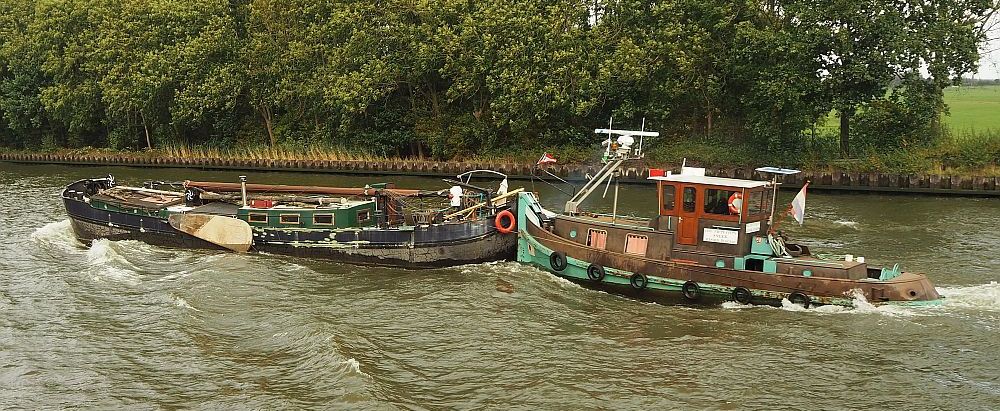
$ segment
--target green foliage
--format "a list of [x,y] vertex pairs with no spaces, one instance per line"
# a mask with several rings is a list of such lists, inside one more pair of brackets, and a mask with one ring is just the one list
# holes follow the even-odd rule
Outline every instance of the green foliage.
[[[106,147],[136,150],[163,146],[226,147],[340,147],[374,155],[445,159],[562,150],[567,158],[588,159],[594,129],[613,117],[615,126],[656,128],[666,137],[650,143],[664,159],[690,155],[711,163],[803,163],[827,161],[835,138],[818,129],[831,109],[858,111],[856,141],[866,147],[929,146],[940,133],[941,89],[974,67],[990,0],[903,1],[813,0],[758,1],[678,0],[664,2],[551,0],[472,2],[467,1],[255,0],[10,0],[0,3],[0,144],[16,147]],[[932,78],[893,86],[925,66]]]
[[940,108],[943,104],[941,94],[934,92],[934,85],[917,77],[910,76],[899,86],[893,89],[886,97],[874,100],[865,105],[855,118],[856,123],[854,131],[855,141],[869,151],[876,150],[903,148],[918,146],[925,146],[933,142],[933,138],[938,135]]

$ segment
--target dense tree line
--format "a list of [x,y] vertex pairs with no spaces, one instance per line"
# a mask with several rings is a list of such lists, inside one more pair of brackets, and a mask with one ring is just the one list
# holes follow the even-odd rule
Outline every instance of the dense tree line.
[[15,147],[105,147],[133,149],[170,144],[229,146],[240,144],[335,144],[389,154],[447,157],[506,147],[580,143],[592,128],[611,119],[634,127],[645,117],[647,126],[676,137],[703,136],[776,148],[794,145],[832,110],[839,111],[844,151],[868,129],[892,128],[887,145],[904,138],[928,139],[944,109],[941,90],[974,70],[993,0],[583,0],[482,1],[224,0],[4,0],[0,8],[0,144]]

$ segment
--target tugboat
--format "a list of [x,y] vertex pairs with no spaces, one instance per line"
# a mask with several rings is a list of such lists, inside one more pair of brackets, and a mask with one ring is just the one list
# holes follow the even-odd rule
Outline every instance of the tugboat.
[[[435,191],[399,189],[389,184],[377,184],[359,188],[248,184],[244,175],[239,183],[185,181],[181,183],[148,182],[141,187],[118,186],[113,176],[81,180],[68,185],[61,194],[76,237],[86,242],[96,239],[133,240],[169,247],[218,249],[245,252],[253,251],[333,260],[352,264],[409,268],[431,268],[514,259],[516,244],[513,199],[522,189],[506,192],[506,176],[487,170],[476,170],[446,181],[453,184],[450,189]],[[472,177],[485,173],[502,176],[501,192],[494,196],[492,191],[472,184]]]
[[834,261],[820,259],[812,255],[808,247],[787,242],[784,236],[775,231],[775,199],[780,175],[794,174],[799,171],[769,167],[756,169],[773,176],[770,182],[706,176],[705,169],[683,166],[678,174],[652,169],[648,178],[656,183],[659,208],[656,217],[648,219],[617,216],[617,181],[614,211],[610,216],[583,212],[578,207],[596,188],[620,175],[622,163],[642,159],[642,138],[658,136],[653,132],[609,129],[596,129],[597,134],[607,134],[604,167],[566,203],[562,214],[543,209],[534,193],[520,193],[518,200],[518,260],[588,286],[650,300],[685,300],[689,302],[734,301],[743,304],[781,305],[784,300],[807,308],[812,305],[835,305],[852,306],[859,296],[876,305],[889,303],[913,305],[935,304],[942,298],[925,275],[902,271],[897,263],[892,267],[878,267],[868,264],[860,257]]

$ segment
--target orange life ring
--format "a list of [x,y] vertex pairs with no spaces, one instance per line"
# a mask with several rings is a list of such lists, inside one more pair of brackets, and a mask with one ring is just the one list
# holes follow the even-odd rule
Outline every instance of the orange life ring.
[[728,199],[728,207],[731,214],[740,214],[742,207],[742,194],[739,192],[734,192]]
[[[498,231],[504,234],[508,234],[513,232],[516,226],[516,220],[514,215],[511,211],[507,210],[503,210],[502,212],[498,213],[495,219],[495,226]],[[509,224],[504,224],[503,221],[504,218],[508,218]]]

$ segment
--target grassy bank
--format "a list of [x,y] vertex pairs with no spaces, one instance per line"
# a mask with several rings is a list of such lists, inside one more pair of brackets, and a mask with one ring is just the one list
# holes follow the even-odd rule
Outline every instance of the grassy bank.
[[714,141],[680,141],[657,147],[650,157],[653,162],[673,162],[672,158],[683,157],[696,164],[713,167],[727,167],[738,166],[753,167],[767,165],[799,168],[805,170],[841,169],[850,171],[907,174],[947,174],[989,176],[1000,176],[1000,131],[971,134],[949,135],[931,146],[890,149],[862,149],[854,159],[840,159],[838,140],[836,136],[825,133],[814,138],[806,137],[800,146],[784,149],[762,150],[758,147],[735,145]]
[[[686,159],[689,165],[717,168],[754,167],[769,165],[816,171],[835,169],[851,171],[905,174],[944,174],[986,176],[1000,176],[1000,132],[948,136],[932,146],[890,150],[867,150],[852,159],[840,159],[837,137],[826,133],[812,137],[805,137],[801,143],[793,147],[764,149],[749,144],[743,145],[717,140],[703,139],[665,140],[651,146],[647,152],[646,165],[656,167],[675,167]],[[272,160],[395,162],[421,160],[417,158],[394,157],[355,151],[339,147],[266,147],[254,146],[230,148],[182,147],[178,146],[151,150],[121,152],[107,149],[57,149],[34,153],[54,154],[90,158],[151,158],[174,159]],[[459,157],[451,161],[462,163],[500,163],[533,164],[543,152],[547,151],[555,156],[561,164],[598,163],[601,151],[596,147],[571,147],[519,149]]]
[[[749,144],[736,144],[720,139],[662,137],[647,142],[647,164],[653,166],[675,166],[685,159],[692,165],[723,168],[771,165],[813,170],[840,169],[862,172],[949,174],[989,176],[1000,176],[1000,86],[979,86],[975,87],[955,87],[945,90],[945,98],[951,114],[944,118],[948,133],[931,146],[888,149],[855,148],[856,158],[840,159],[838,120],[834,114],[813,133],[786,147],[765,147]],[[294,160],[400,162],[420,159],[388,156],[345,147],[318,145],[289,145],[275,147],[261,146],[242,146],[227,148],[191,146],[173,146],[143,151],[120,151],[90,148],[76,149],[50,149],[43,153],[93,157],[188,159],[205,158],[235,160]],[[596,144],[599,138],[593,138],[594,145],[589,147],[569,145],[557,147],[511,148],[457,157],[451,160],[463,163],[504,163],[533,164],[543,152],[550,152],[562,163],[596,163],[601,156]]]

